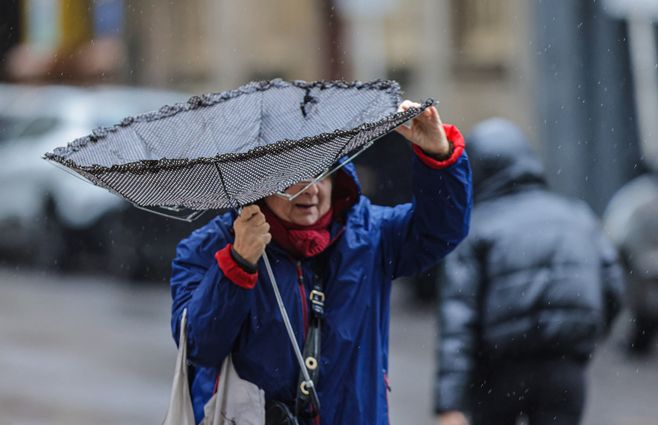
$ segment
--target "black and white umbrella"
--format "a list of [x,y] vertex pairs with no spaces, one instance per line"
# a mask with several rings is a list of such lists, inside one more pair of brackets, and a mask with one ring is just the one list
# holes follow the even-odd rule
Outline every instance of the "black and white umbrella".
[[138,206],[176,216],[189,217],[189,213],[211,209],[233,208],[252,203],[301,181],[310,180],[330,171],[340,158],[353,156],[396,127],[419,114],[434,102],[428,100],[420,107],[397,113],[400,87],[393,81],[352,82],[336,81],[320,81],[314,82],[271,80],[251,83],[232,91],[192,97],[187,103],[163,106],[160,110],[125,119],[116,125],[97,129],[89,135],[45,155],[46,159],[65,166],[96,185],[106,188]]

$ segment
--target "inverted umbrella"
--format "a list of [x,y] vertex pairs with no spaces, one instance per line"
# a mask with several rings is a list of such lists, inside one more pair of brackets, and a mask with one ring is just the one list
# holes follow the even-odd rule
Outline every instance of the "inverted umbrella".
[[[89,135],[46,154],[45,158],[75,172],[94,184],[105,188],[142,208],[174,217],[192,219],[207,209],[238,208],[284,190],[291,185],[307,180],[315,181],[333,172],[371,145],[376,140],[415,116],[434,103],[430,98],[420,106],[397,113],[400,89],[395,81],[349,82],[342,81],[288,82],[278,79],[251,83],[231,91],[192,97],[186,103],[163,107],[157,111],[127,118],[115,126],[96,129]],[[318,408],[319,403],[283,304],[268,258],[265,252],[263,257],[285,325],[306,383]]]
[[195,211],[239,207],[269,196],[303,180],[309,180],[329,171],[341,157],[353,155],[404,122],[417,115],[433,102],[429,99],[422,107],[396,113],[399,102],[399,85],[393,81],[351,82],[337,81],[318,81],[314,82],[273,80],[250,83],[235,90],[193,97],[186,103],[163,107],[158,111],[127,118],[116,125],[97,129],[87,136],[45,155],[46,159],[59,163],[97,185],[106,188],[140,207],[184,216]]

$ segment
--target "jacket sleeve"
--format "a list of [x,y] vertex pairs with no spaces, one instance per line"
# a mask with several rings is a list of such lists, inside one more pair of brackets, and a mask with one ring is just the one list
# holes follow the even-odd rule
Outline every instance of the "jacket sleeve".
[[445,126],[448,137],[452,144],[461,143],[462,149],[455,149],[453,161],[441,163],[433,162],[417,150],[412,164],[413,198],[412,203],[399,205],[388,210],[382,222],[382,236],[385,259],[390,262],[392,277],[406,276],[419,273],[429,268],[455,248],[460,241],[467,235],[470,221],[471,202],[471,173],[466,153],[463,149],[463,138],[455,126]]
[[599,231],[598,240],[598,246],[600,258],[602,287],[603,290],[606,326],[606,331],[609,331],[615,319],[622,308],[624,291],[625,285],[624,272],[619,260],[618,252],[602,231]]
[[447,257],[445,264],[445,279],[439,289],[439,327],[437,347],[437,368],[434,385],[434,411],[438,414],[451,410],[464,411],[468,409],[467,398],[477,358],[478,342],[481,317],[481,303],[484,287],[482,267],[479,263],[469,238]]
[[232,282],[224,274],[218,264],[213,247],[221,246],[223,241],[210,241],[207,232],[205,238],[201,233],[196,233],[179,243],[172,265],[171,290],[173,299],[172,314],[172,329],[174,338],[178,344],[180,320],[183,310],[187,309],[188,358],[191,362],[205,367],[220,367],[223,360],[229,353],[250,310],[253,300],[253,291]]

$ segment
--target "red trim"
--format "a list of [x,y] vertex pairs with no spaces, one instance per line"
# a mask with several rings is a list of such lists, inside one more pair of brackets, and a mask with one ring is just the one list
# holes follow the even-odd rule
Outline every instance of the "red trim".
[[299,292],[304,326],[304,335],[306,335],[308,331],[308,321],[309,323],[308,314],[308,309],[306,300],[307,298],[305,289],[303,281],[303,271],[300,263],[298,261],[297,266],[298,284],[298,288]]
[[387,409],[387,414],[388,424],[390,425],[390,407],[389,394],[391,391],[390,383],[389,382],[387,373],[384,373],[385,392]]
[[387,373],[384,373],[384,380],[387,392],[391,392],[391,388]]
[[235,261],[231,255],[231,250],[232,244],[229,244],[215,253],[215,258],[221,270],[228,279],[235,284],[245,289],[251,289],[255,286],[258,279],[258,272],[251,274],[242,269]]
[[412,144],[412,148],[414,152],[423,163],[430,168],[439,169],[447,168],[455,163],[463,153],[465,146],[465,141],[463,136],[456,126],[448,124],[442,124],[448,140],[453,146],[453,152],[449,158],[442,161],[437,160],[431,157],[415,144]]
[[217,392],[220,380],[220,376],[221,372],[222,371],[218,372],[215,383],[213,391],[213,395],[214,394]]

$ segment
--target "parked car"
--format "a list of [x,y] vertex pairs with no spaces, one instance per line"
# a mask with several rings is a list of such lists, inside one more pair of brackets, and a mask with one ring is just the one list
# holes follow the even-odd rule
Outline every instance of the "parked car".
[[[115,124],[125,117],[156,109],[165,104],[171,104],[186,100],[188,96],[177,92],[125,87],[108,87],[86,88],[59,86],[34,86],[0,85],[0,209],[0,257],[6,260],[52,268],[78,268],[103,266],[124,275],[135,275],[137,264],[146,262],[137,252],[140,245],[148,245],[149,241],[140,240],[140,220],[153,221],[145,212],[135,211],[130,204],[104,190],[63,171],[42,159],[43,154],[89,133],[95,128]],[[188,225],[179,225],[185,233]],[[170,223],[157,225],[171,227]]]

